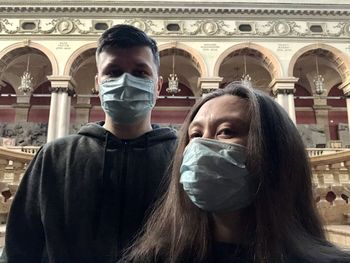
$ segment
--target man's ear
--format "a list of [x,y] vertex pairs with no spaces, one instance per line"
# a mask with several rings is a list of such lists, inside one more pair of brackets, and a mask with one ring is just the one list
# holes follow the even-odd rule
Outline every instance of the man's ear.
[[98,91],[99,91],[99,83],[98,76],[96,73],[95,78],[95,90]]
[[157,83],[157,88],[156,93],[157,91],[157,97],[158,97],[162,88],[163,83],[163,79],[161,75],[160,77],[159,75]]

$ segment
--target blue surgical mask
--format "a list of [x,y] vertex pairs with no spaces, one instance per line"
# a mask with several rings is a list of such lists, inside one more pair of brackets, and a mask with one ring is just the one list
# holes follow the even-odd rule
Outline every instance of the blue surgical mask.
[[255,194],[254,184],[252,178],[247,170],[245,163],[246,159],[246,147],[236,144],[230,144],[211,139],[195,138],[189,143],[184,152],[182,164],[180,170],[181,175],[180,182],[183,186],[184,190],[195,205],[201,209],[210,212],[232,212],[248,206],[253,201]]
[[100,95],[101,105],[105,113],[109,115],[115,123],[124,124],[130,124],[146,117],[148,113],[152,110],[155,104],[154,91],[154,82],[152,79],[135,77],[128,73],[126,73],[116,78],[111,78],[104,80],[100,86],[99,97]]

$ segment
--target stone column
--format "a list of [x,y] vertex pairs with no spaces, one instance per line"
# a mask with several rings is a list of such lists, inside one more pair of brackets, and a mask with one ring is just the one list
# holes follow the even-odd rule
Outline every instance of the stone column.
[[57,114],[58,95],[58,89],[51,89],[51,93],[50,108],[49,116],[48,129],[47,142],[49,142],[55,139],[56,138]]
[[288,78],[281,78],[275,79],[270,83],[270,87],[272,90],[276,97],[276,101],[283,107],[288,114],[292,121],[296,124],[296,118],[294,100],[294,93],[295,89],[294,85],[298,80],[298,78],[290,77]]
[[62,137],[68,135],[69,131],[70,117],[71,97],[74,93],[74,82],[71,76],[48,76],[48,80],[52,82],[51,83],[52,91],[49,123],[48,134],[48,142],[54,139]]
[[27,94],[22,94],[24,95],[17,95],[17,99],[16,104],[12,105],[15,109],[15,121],[16,123],[21,122],[27,122],[28,120],[28,115],[30,107],[30,102],[31,94],[25,95]]
[[224,78],[220,77],[202,77],[204,78],[199,78],[198,82],[198,86],[201,92],[201,95],[204,96],[209,93],[219,88],[221,80]]
[[348,125],[348,130],[350,134],[350,93],[349,93],[347,94],[346,95],[346,103],[347,109]]
[[76,113],[76,124],[80,124],[87,123],[89,120],[90,111],[92,107],[90,103],[90,97],[86,97],[78,96],[77,98],[77,102],[75,107]]
[[70,104],[68,104],[68,93],[65,89],[61,89],[58,94],[59,99],[58,112],[58,116],[57,125],[58,123],[57,132],[57,138],[63,137],[64,136],[68,134],[67,130],[67,126],[69,126],[70,118],[68,118],[68,110],[70,113]]
[[315,112],[316,121],[317,125],[324,127],[324,130],[327,144],[330,140],[330,136],[329,121],[329,113],[328,115],[330,108],[332,107],[327,105],[327,99],[322,97],[315,97],[314,100],[314,104],[313,108]]
[[345,93],[346,99],[347,110],[348,124],[348,130],[350,133],[350,80],[346,80],[348,81],[343,81],[345,82],[338,87],[338,88],[343,90],[344,95]]

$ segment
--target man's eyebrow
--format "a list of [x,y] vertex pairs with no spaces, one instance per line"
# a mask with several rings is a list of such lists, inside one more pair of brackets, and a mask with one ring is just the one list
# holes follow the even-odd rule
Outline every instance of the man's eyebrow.
[[140,62],[136,63],[136,66],[140,68],[150,68],[152,67],[148,64],[143,62]]
[[115,68],[119,68],[119,65],[115,63],[114,63],[111,61],[107,63],[104,65],[105,70],[106,69]]

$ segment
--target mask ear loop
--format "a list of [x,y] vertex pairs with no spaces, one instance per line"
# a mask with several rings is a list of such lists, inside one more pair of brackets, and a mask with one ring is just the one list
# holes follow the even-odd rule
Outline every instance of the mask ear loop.
[[260,180],[257,188],[257,189],[255,193],[255,195],[257,195],[260,189],[262,183]]

